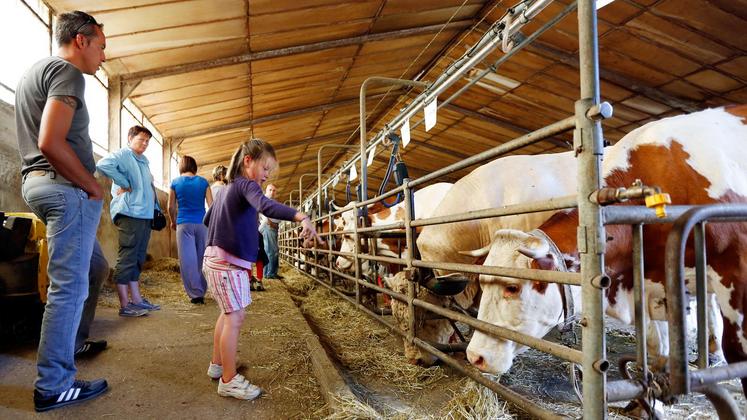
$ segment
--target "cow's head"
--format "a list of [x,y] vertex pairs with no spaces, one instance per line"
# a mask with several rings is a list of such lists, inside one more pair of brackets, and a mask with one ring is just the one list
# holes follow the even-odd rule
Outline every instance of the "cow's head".
[[[352,230],[355,222],[355,213],[352,209],[352,203],[349,204],[343,207],[339,207],[332,203],[331,205],[335,211],[346,209],[343,213],[334,217],[332,229],[335,232],[340,232],[346,230]],[[355,244],[352,234],[343,234],[345,235],[335,237],[340,252],[354,252]],[[336,269],[343,271],[351,271],[353,264],[353,260],[342,256],[338,256],[335,261]]]
[[[422,340],[447,344],[454,331],[447,319],[426,319],[429,311],[416,307],[415,312],[416,336]],[[404,354],[410,363],[423,366],[431,366],[437,361],[436,357],[414,345],[404,342]],[[391,304],[392,314],[399,328],[407,334],[410,328],[408,320],[408,307],[405,303],[392,298]],[[404,272],[400,272],[393,276],[385,277],[385,282],[390,289],[401,294],[407,294],[408,281]],[[438,306],[447,306],[446,298],[436,296],[430,293],[424,288],[420,288],[418,298]]]
[[[478,319],[505,328],[535,337],[541,338],[562,320],[563,304],[558,287],[552,284],[535,281],[488,275],[480,275],[480,285],[482,289],[482,295],[479,306]],[[543,239],[514,229],[502,229],[495,232],[492,243],[481,249],[460,253],[477,257],[486,257],[484,265],[517,268],[532,268],[532,262],[537,261],[541,268],[553,269],[555,257],[549,252],[549,244]],[[467,350],[467,355],[470,362],[482,371],[499,375],[509,370],[515,357],[527,348],[512,341],[494,338],[477,330],[471,340]]]

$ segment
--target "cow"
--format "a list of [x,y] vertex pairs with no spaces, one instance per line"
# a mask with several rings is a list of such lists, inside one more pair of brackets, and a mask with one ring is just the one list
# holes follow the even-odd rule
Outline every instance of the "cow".
[[[442,182],[427,186],[414,192],[415,218],[428,218],[452,186],[451,183]],[[388,208],[380,203],[376,203],[368,207],[368,221],[370,226],[379,226],[404,221],[405,215],[404,201]],[[406,248],[403,239],[400,243],[397,239],[377,238],[376,242],[376,253],[379,255],[400,258],[400,251],[404,252]],[[350,210],[343,213],[334,220],[336,231],[352,230],[355,222],[355,212]],[[340,251],[351,253],[355,251],[355,241],[352,234],[344,234],[341,239]],[[352,259],[344,256],[337,256],[336,267],[340,270],[347,271],[351,270],[353,263]]]
[[[639,178],[645,185],[655,185],[670,195],[673,204],[694,205],[747,202],[747,105],[705,110],[691,114],[672,117],[649,123],[629,133],[605,152],[602,170],[603,184],[608,187],[628,187]],[[747,295],[747,265],[744,260],[747,250],[747,223],[711,223],[706,226],[709,289],[714,292],[723,323],[723,352],[728,363],[747,359],[747,338],[744,314]],[[579,255],[576,241],[578,211],[559,211],[540,226],[538,233],[504,229],[494,233],[500,239],[491,244],[485,264],[513,267],[579,271]],[[532,294],[534,290],[558,290],[555,286],[493,276],[481,276],[482,294],[479,312],[479,319],[513,329],[518,319],[537,323],[551,323],[563,315],[555,293]],[[605,270],[612,283],[605,293],[605,313],[626,323],[634,322],[632,263],[632,234],[629,227],[612,225],[606,229],[608,240],[605,250]],[[664,315],[664,244],[672,226],[653,224],[644,227],[644,250],[647,303],[653,319]],[[476,332],[467,350],[468,360],[480,370],[494,374],[502,374],[510,367],[514,352],[506,351],[505,341]],[[686,257],[686,267],[694,267],[694,252],[689,248]],[[686,280],[689,288],[693,286],[688,274]],[[715,322],[712,329],[718,331],[719,327]]]
[[[480,166],[456,182],[433,212],[432,217],[442,216],[570,195],[576,192],[576,178],[565,176],[576,169],[576,160],[571,152],[531,156],[523,155],[509,156],[497,159]],[[417,246],[422,260],[430,262],[445,262],[470,264],[479,263],[483,259],[461,254],[462,250],[480,248],[490,244],[495,231],[504,227],[523,230],[536,228],[554,213],[547,211],[521,215],[475,220],[447,224],[424,226],[418,237]],[[446,307],[454,304],[463,309],[475,309],[479,302],[480,290],[476,275],[461,273],[472,280],[463,292],[451,297],[434,296],[420,289],[419,297]],[[446,319],[434,319],[422,322],[423,330],[417,332],[418,337],[446,344],[453,333],[453,326]],[[432,365],[437,359],[416,347],[406,344],[405,349],[411,364]],[[409,327],[404,303],[392,301],[392,311],[399,327],[404,330]],[[401,279],[388,279],[390,288],[401,291],[407,290]],[[416,309],[416,319],[425,319],[424,310]],[[435,270],[436,275],[452,274],[441,270]]]

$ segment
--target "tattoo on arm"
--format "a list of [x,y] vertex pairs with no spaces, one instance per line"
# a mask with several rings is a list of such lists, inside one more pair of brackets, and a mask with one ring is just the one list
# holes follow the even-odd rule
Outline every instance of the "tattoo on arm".
[[77,108],[77,101],[75,97],[69,96],[53,96],[52,99],[62,102],[70,107],[74,110],[78,109]]

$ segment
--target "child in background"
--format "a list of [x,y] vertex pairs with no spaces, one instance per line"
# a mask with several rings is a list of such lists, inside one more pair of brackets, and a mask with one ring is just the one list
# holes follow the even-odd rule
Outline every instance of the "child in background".
[[212,358],[207,373],[212,379],[218,379],[218,395],[252,401],[262,393],[261,389],[236,372],[236,360],[239,332],[245,316],[244,308],[251,303],[250,282],[252,266],[258,259],[258,211],[272,218],[300,222],[303,228],[301,236],[308,240],[320,240],[308,216],[266,197],[261,186],[277,163],[274,148],[268,143],[259,139],[251,139],[240,146],[233,155],[227,175],[228,186],[217,197],[205,216],[205,223],[208,227],[207,247],[204,256],[203,270],[210,290],[222,311],[215,326]]

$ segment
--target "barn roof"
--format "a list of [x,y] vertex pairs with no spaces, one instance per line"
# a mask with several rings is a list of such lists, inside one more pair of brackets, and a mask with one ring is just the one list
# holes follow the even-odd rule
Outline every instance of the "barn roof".
[[[227,164],[233,149],[250,135],[266,139],[276,147],[281,165],[277,177],[281,201],[287,199],[302,174],[316,172],[317,149],[324,144],[358,144],[358,88],[368,76],[386,76],[432,82],[446,67],[466,52],[515,2],[476,0],[153,0],[45,0],[52,11],[84,10],[104,23],[107,36],[107,62],[102,66],[110,79],[119,77],[129,96],[179,153],[194,156],[206,176],[216,164]],[[613,142],[641,124],[661,117],[723,104],[747,103],[747,0],[616,0],[599,11],[600,61],[603,99],[614,105],[615,115],[604,122],[604,137]],[[579,93],[576,13],[569,15],[508,62],[439,111],[437,126],[426,133],[421,125],[412,131],[413,142],[401,153],[413,176],[422,175],[570,115]],[[381,129],[419,90],[378,87],[370,89],[367,102],[369,134]],[[517,153],[541,153],[568,150],[570,133],[524,149]],[[571,2],[555,1],[521,31],[527,36]],[[369,171],[369,196],[377,189],[389,156],[382,149]],[[346,151],[336,150],[325,154],[329,174],[346,159]],[[499,48],[477,68],[482,70],[502,56]],[[448,96],[470,81],[469,73],[442,96]],[[444,180],[454,181],[466,173],[465,169]],[[310,177],[304,177],[305,189],[316,185]]]

